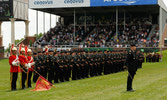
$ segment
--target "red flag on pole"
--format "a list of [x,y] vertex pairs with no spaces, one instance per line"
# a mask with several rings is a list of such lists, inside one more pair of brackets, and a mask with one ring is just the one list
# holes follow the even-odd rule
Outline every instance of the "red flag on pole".
[[50,89],[53,85],[47,80],[43,77],[41,76],[39,76],[38,80],[37,80],[35,89],[31,90],[32,91],[45,91]]

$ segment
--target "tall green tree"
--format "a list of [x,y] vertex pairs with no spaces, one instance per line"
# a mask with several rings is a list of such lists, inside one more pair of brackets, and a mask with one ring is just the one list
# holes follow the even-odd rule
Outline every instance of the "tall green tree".
[[15,43],[16,45],[25,39],[23,38],[15,40]]
[[35,36],[37,40],[43,36],[43,34],[41,33],[33,35]]

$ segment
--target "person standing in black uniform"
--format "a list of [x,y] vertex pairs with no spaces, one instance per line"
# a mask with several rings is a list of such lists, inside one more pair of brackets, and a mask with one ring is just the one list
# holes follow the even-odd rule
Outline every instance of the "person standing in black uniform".
[[67,55],[67,53],[68,52],[64,51],[64,55],[63,58],[65,63],[64,64],[64,77],[65,81],[69,81],[69,67],[70,61]]
[[76,52],[73,52],[72,55],[71,63],[72,67],[72,80],[76,80],[77,78],[77,61],[76,63],[77,59]]
[[59,76],[60,82],[64,82],[64,67],[65,63],[64,60],[65,62],[64,57],[64,51],[61,51],[61,54],[59,56],[59,62],[58,60],[59,66]]
[[59,71],[60,73],[59,69],[60,71],[59,66],[59,59],[57,51],[56,53],[55,51],[53,59],[54,65],[54,83],[59,83]]
[[[35,63],[34,68],[37,72],[38,67],[37,69],[38,65],[38,61],[39,62],[38,58],[37,53],[34,52],[33,55],[34,61]],[[33,82],[36,83],[38,76],[34,71],[33,80]]]
[[47,65],[48,73],[48,80],[51,84],[53,79],[54,81],[54,67],[55,67],[53,59],[54,58],[53,53],[54,53],[53,50],[49,50],[49,55],[47,61],[48,59],[47,63],[48,67]]
[[40,65],[41,69],[41,75],[45,78],[47,78],[47,69],[46,65],[47,67],[46,58],[48,54],[48,52],[43,51],[41,57],[40,56],[41,63],[41,67]]
[[127,85],[127,91],[135,92],[134,91],[132,88],[132,84],[134,76],[136,73],[138,65],[137,64],[136,48],[135,44],[131,44],[130,50],[127,55],[126,63],[128,68],[128,72]]

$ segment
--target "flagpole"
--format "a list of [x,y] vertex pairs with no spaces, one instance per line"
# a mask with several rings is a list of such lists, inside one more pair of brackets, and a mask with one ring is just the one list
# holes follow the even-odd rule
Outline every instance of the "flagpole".
[[23,71],[24,73],[28,73],[21,67],[20,67]]
[[42,75],[38,73],[35,69],[32,68],[34,72],[38,74],[38,75],[44,77]]

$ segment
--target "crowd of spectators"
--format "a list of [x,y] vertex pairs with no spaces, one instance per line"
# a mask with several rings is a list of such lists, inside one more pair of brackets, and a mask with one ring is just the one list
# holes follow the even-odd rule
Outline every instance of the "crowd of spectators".
[[115,25],[97,25],[93,30],[87,37],[85,43],[83,44],[87,46],[85,47],[105,47],[106,41],[107,43],[114,34],[115,32]]
[[[131,20],[127,21],[125,27],[121,21],[118,25],[118,34],[117,32],[118,38],[116,36],[116,27],[115,22],[114,22],[110,24],[103,24],[89,25],[85,30],[85,27],[83,26],[76,26],[75,31],[75,38],[74,35],[74,28],[72,25],[66,26],[59,25],[51,29],[46,34],[45,32],[44,36],[37,41],[36,42],[37,45],[45,46],[46,45],[72,45],[76,44],[77,42],[77,45],[83,45],[83,47],[104,47],[108,46],[125,47],[132,42],[136,42],[136,45],[137,43],[139,47],[150,47],[148,46],[157,47],[158,45],[159,35],[159,31],[158,26],[156,29],[150,39],[148,36],[152,28],[152,24],[148,19],[142,18],[134,18]],[[74,42],[75,39],[75,43]]]
[[127,44],[132,41],[134,41],[140,45],[138,46],[146,46],[144,47],[148,46],[145,44],[149,43],[150,39],[148,37],[150,32],[152,28],[152,26],[151,22],[147,21],[149,20],[143,19],[133,19],[133,20],[129,22],[131,23],[126,24],[126,26],[124,30],[119,32],[118,41],[121,44]]
[[[130,20],[130,21],[126,23],[125,27],[124,27],[123,23],[119,23],[118,28],[118,40],[116,37],[116,28],[114,23],[109,25],[102,25],[104,26],[99,25],[95,27],[93,31],[89,34],[84,45],[87,45],[84,47],[103,47],[107,46],[107,44],[111,45],[111,46],[115,45],[117,47],[126,47],[126,45],[132,43],[130,42],[135,42],[139,45],[137,46],[145,47],[152,46],[157,46],[155,43],[157,44],[158,40],[157,33],[158,35],[158,29],[155,36],[154,34],[153,36],[150,40],[148,37],[150,32],[152,28],[152,23],[146,19],[135,18],[137,19]],[[151,44],[153,43],[155,44],[153,45]]]
[[72,26],[64,26],[60,25],[58,26],[57,26],[51,29],[46,33],[44,33],[43,37],[40,38],[40,39],[36,41],[34,45],[36,46],[39,45],[42,47],[46,45],[73,45],[74,43],[74,37],[76,42],[75,43],[75,44],[78,43],[80,43],[84,39],[91,29],[91,27],[87,27],[86,31],[85,28],[82,26],[76,26],[75,29],[75,38],[74,35],[74,27]]

